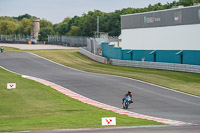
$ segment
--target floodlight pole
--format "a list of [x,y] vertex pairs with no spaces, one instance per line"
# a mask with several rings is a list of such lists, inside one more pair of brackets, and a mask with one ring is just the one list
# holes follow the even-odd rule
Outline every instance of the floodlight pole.
[[97,38],[99,38],[99,16],[97,16]]

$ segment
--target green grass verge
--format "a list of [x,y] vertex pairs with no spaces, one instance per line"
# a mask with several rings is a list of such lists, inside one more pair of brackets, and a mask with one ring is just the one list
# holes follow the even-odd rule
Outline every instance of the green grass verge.
[[[24,51],[17,48],[10,47],[4,46],[4,52],[17,52]],[[17,44],[16,43],[16,45],[17,45]]]
[[[16,131],[35,130],[59,129],[82,128],[101,128],[101,117],[116,117],[117,121],[117,126],[122,126],[145,125],[163,125],[157,122],[141,119],[132,118],[125,115],[120,115],[113,112],[101,109],[81,102],[73,99],[65,95],[60,93],[53,89],[49,87],[34,81],[27,79],[23,78],[19,75],[11,73],[1,68],[0,69],[0,132]],[[17,83],[17,88],[10,90],[6,89],[6,83]]]

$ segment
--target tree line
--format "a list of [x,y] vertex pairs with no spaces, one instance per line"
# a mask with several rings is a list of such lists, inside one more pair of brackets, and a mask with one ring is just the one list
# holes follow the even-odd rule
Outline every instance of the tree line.
[[[98,10],[90,11],[86,14],[86,13],[82,14],[82,16],[75,16],[71,18],[67,17],[61,22],[57,24],[53,24],[49,21],[43,18],[40,22],[40,27],[39,40],[42,41],[47,41],[48,39],[47,35],[57,35],[78,36],[87,36],[91,37],[94,36],[94,32],[96,31],[97,20],[97,16],[99,16],[99,22],[100,24],[99,29],[101,32],[105,32],[109,34],[111,36],[118,36],[121,34],[121,30],[120,17],[121,15],[146,12],[168,9],[169,9],[175,6],[181,6],[179,5],[187,6],[191,6],[195,3],[200,3],[200,0],[181,0],[177,1],[173,1],[172,3],[163,4],[159,3],[152,5],[148,5],[148,7],[140,8],[125,8],[121,10],[115,10],[114,12],[106,13]],[[33,24],[32,19],[35,17],[28,14],[26,14],[16,17],[0,17],[0,34],[4,34],[8,35],[15,34],[27,35],[31,35],[31,31],[33,27]]]

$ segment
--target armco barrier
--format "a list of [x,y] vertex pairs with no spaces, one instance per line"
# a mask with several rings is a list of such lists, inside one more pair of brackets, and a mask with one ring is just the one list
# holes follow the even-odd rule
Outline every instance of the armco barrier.
[[102,63],[107,64],[107,59],[104,57],[96,55],[84,49],[85,48],[80,48],[80,51],[79,52],[84,55],[98,62]]
[[200,66],[198,65],[192,65],[182,64],[168,63],[152,62],[133,61],[124,60],[120,60],[112,59],[108,60],[107,58],[95,55],[92,53],[88,51],[81,47],[79,52],[84,55],[98,62],[104,63],[106,64],[110,64],[118,66],[126,66],[131,67],[148,68],[164,70],[179,71],[183,72],[200,73]]
[[196,65],[179,64],[172,63],[168,63],[152,62],[148,62],[134,61],[118,60],[112,59],[112,65],[123,66],[133,67],[148,68],[156,69],[167,70],[176,71],[187,72],[196,73],[200,73],[200,66]]

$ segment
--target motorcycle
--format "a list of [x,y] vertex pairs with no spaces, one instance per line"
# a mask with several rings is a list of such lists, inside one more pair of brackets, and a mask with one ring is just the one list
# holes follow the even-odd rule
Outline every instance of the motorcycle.
[[125,97],[123,104],[123,108],[125,109],[129,109],[128,108],[131,103],[131,98],[132,97],[129,96]]
[[5,47],[1,46],[1,53],[5,52],[4,51],[4,48]]

